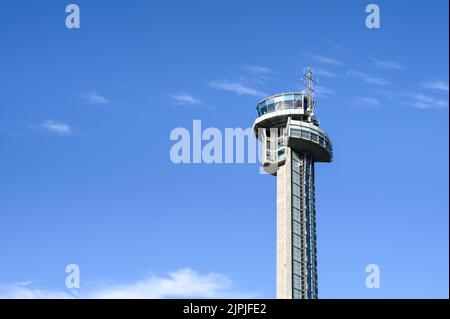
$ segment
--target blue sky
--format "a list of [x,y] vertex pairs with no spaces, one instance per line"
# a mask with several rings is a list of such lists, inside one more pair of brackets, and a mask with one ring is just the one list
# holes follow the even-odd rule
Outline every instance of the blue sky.
[[[201,119],[203,128],[250,128],[256,115],[255,104],[266,94],[301,90],[302,67],[312,66],[318,74],[322,88],[315,111],[334,143],[334,163],[316,166],[319,296],[323,298],[448,298],[448,162],[448,1],[378,1],[381,11],[381,29],[365,28],[365,1],[137,1],[75,1],[81,8],[81,29],[67,30],[65,7],[70,1],[3,1],[0,16],[0,296],[48,297],[53,296],[134,296],[275,297],[275,177],[258,174],[258,164],[172,164],[169,153],[174,142],[168,138],[175,127],[192,128],[192,120]],[[65,265],[74,263],[81,267],[81,288],[75,292],[65,287]],[[381,270],[381,289],[365,288],[365,265],[377,263]]]

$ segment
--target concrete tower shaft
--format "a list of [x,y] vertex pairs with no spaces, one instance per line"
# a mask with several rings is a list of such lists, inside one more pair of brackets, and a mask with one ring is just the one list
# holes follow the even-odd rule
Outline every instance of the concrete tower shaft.
[[276,297],[284,299],[314,299],[318,297],[315,192],[314,167],[315,162],[332,162],[332,144],[327,134],[319,126],[319,121],[313,114],[314,102],[310,94],[302,92],[294,92],[271,96],[258,103],[257,107],[258,117],[253,124],[253,131],[261,142],[261,160],[265,171],[277,177],[277,261]]

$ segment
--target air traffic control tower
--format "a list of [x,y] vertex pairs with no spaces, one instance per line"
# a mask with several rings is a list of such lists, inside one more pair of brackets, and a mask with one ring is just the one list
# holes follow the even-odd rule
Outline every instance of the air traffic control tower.
[[313,98],[315,81],[311,70],[307,69],[305,73],[306,91],[279,94],[268,97],[261,101],[257,106],[258,116],[253,125],[253,132],[261,142],[261,161],[265,171],[277,177],[276,271],[276,297],[280,299],[318,299],[318,290],[316,230],[315,191],[315,176],[314,171],[316,162],[331,162],[333,153],[332,144],[326,132],[319,127],[319,120],[314,115],[315,102]]

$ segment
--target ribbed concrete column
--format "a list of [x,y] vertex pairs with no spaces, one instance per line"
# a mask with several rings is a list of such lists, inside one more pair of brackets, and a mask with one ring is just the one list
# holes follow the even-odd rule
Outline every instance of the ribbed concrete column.
[[292,243],[291,190],[291,150],[288,146],[286,149],[286,159],[285,164],[279,167],[277,171],[277,229],[276,233],[277,239],[276,272],[276,295],[277,299],[292,299]]

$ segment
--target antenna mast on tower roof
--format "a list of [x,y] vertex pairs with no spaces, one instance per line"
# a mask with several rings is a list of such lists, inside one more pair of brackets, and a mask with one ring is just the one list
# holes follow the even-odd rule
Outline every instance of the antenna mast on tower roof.
[[306,110],[306,114],[308,117],[308,121],[311,122],[315,106],[315,102],[313,96],[314,94],[318,95],[318,94],[314,89],[314,84],[318,84],[318,81],[314,80],[314,76],[313,71],[310,67],[306,67],[308,68],[305,68],[304,73],[305,78],[304,79],[305,85],[306,91],[305,89],[305,94],[308,98],[308,104]]

